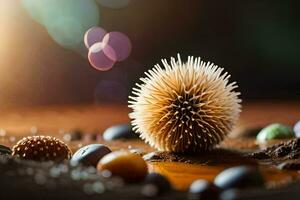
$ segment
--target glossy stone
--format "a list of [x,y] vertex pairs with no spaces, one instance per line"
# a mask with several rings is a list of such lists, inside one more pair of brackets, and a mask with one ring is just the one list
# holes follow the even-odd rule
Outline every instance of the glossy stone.
[[217,175],[214,180],[214,184],[218,187],[222,189],[237,188],[258,187],[262,186],[264,185],[264,181],[262,176],[258,169],[256,167],[246,166],[238,166],[236,167],[228,168]]
[[200,179],[195,181],[190,185],[188,196],[188,199],[195,200],[203,200],[207,199],[212,200],[218,199],[218,198],[220,191],[221,190],[212,183],[207,181],[207,180]]
[[260,131],[257,136],[257,141],[261,142],[265,142],[269,140],[276,139],[285,139],[295,137],[295,134],[292,129],[286,126],[281,124],[275,123],[276,124],[271,124],[267,126]]
[[300,137],[300,120],[294,125],[293,129],[296,136],[296,137]]
[[168,179],[164,176],[158,173],[151,173],[147,175],[145,179],[143,189],[142,187],[142,192],[145,196],[152,197],[156,196],[160,194],[168,191],[171,189],[171,185]]
[[124,181],[129,182],[138,182],[143,180],[146,176],[148,171],[146,162],[139,156],[126,151],[115,151],[103,157],[99,162],[97,166],[97,169],[101,171],[107,170],[111,172],[113,176],[117,176],[121,177]]
[[121,125],[116,125],[109,128],[104,131],[103,136],[104,140],[108,141],[122,139],[135,139],[139,137],[138,134],[137,134],[132,130],[132,126],[128,124],[123,124]]
[[74,165],[80,163],[86,166],[92,166],[96,167],[100,159],[106,155],[107,154],[111,152],[111,151],[107,146],[100,144],[91,144],[81,148],[77,151],[76,151],[71,159],[71,163]]
[[3,145],[0,145],[0,155],[11,155],[12,154],[12,150],[10,148]]

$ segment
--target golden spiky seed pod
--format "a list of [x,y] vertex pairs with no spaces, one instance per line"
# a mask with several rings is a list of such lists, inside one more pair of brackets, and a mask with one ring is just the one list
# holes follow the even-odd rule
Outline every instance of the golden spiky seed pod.
[[133,129],[141,134],[139,136],[152,146],[161,151],[182,152],[196,152],[209,150],[221,141],[231,131],[239,116],[241,100],[238,97],[240,93],[233,90],[237,87],[236,82],[229,83],[230,76],[227,72],[223,73],[223,69],[209,62],[208,63],[201,61],[200,57],[197,58],[189,57],[187,62],[183,64],[178,54],[178,61],[171,57],[170,65],[165,58],[162,62],[165,68],[161,68],[158,64],[152,69],[145,73],[147,77],[141,78],[142,84],[136,84],[137,88],[133,88],[133,96],[129,96],[129,106],[134,111],[128,115],[132,120]]

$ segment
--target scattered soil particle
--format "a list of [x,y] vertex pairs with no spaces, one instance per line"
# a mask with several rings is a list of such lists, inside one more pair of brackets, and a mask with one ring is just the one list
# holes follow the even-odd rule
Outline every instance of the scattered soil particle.
[[249,158],[254,158],[260,160],[268,160],[272,162],[273,164],[277,164],[281,163],[285,161],[292,160],[300,158],[300,138],[296,138],[291,140],[277,144],[271,146],[259,151],[248,154]]
[[255,161],[244,156],[244,154],[236,151],[227,150],[219,148],[215,149],[208,152],[204,152],[196,154],[185,154],[181,153],[163,152],[152,152],[147,154],[143,157],[146,161],[153,162],[180,162],[190,164],[200,164],[211,165],[224,164],[237,165],[244,164],[255,165],[256,163]]

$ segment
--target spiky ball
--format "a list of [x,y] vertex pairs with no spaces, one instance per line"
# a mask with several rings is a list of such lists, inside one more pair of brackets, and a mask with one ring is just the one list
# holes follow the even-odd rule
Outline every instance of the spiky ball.
[[164,58],[162,61],[164,68],[160,67],[158,64],[152,69],[145,73],[147,77],[139,79],[144,83],[138,85],[133,90],[133,95],[129,97],[129,106],[134,111],[128,115],[132,120],[133,129],[141,134],[139,136],[152,146],[162,151],[183,152],[196,152],[208,150],[223,140],[226,135],[231,131],[239,116],[241,100],[238,97],[240,93],[233,90],[237,87],[236,82],[229,83],[229,76],[227,72],[223,73],[223,69],[209,62],[207,63],[202,61],[198,58],[189,57],[187,62],[183,63],[178,54],[178,61],[172,58],[169,64]]
[[26,159],[40,161],[49,161],[49,160],[58,162],[62,161],[66,159],[70,159],[72,154],[70,149],[69,148],[65,143],[58,139],[50,136],[28,136],[30,137],[25,137],[19,141],[18,142],[13,148],[12,153],[13,156],[18,156],[23,159]]

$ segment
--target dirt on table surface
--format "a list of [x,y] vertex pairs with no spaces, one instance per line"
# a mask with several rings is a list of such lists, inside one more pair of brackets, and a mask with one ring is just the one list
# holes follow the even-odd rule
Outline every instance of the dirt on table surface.
[[276,144],[274,144],[264,149],[247,154],[249,158],[255,159],[262,163],[266,163],[270,165],[276,165],[278,169],[283,170],[292,170],[299,171],[300,169],[300,138],[296,138]]
[[[195,155],[181,155],[162,152],[158,153],[152,148],[141,140],[125,141],[115,141],[107,142],[100,138],[95,141],[74,141],[67,143],[74,152],[79,148],[90,143],[103,143],[110,147],[113,151],[120,149],[130,150],[134,151],[141,156],[148,153],[154,152],[150,158],[148,164],[150,173],[152,168],[167,176],[176,189],[186,190],[194,180],[204,178],[208,180],[212,180],[221,171],[227,167],[243,164],[257,164],[253,159],[263,163],[265,159],[259,159],[255,157],[245,157],[245,155],[259,149],[259,147],[255,142],[255,133],[251,133],[246,137],[241,137],[240,130],[241,127],[260,127],[272,122],[282,122],[290,125],[299,118],[297,118],[300,108],[300,104],[271,104],[267,103],[259,104],[245,104],[243,111],[233,138],[229,137],[219,146],[219,150],[203,154]],[[79,106],[49,106],[33,108],[2,109],[0,119],[0,144],[11,147],[20,139],[25,136],[32,135],[51,135],[63,140],[63,134],[74,129],[81,129],[85,136],[96,130],[101,134],[107,127],[117,124],[129,123],[128,113],[130,112],[126,105],[81,105]],[[84,185],[80,181],[75,183],[79,189],[75,193],[73,188],[67,184],[49,193],[47,187],[43,187],[37,183],[33,176],[22,175],[22,168],[26,165],[17,161],[9,161],[1,165],[1,173],[3,177],[0,178],[1,185],[5,185],[2,191],[8,191],[7,195],[11,192],[21,187],[19,197],[23,197],[21,193],[31,191],[34,197],[40,197],[40,199],[76,199],[98,199],[100,195],[87,195],[83,189]],[[279,170],[271,168],[268,164],[263,171],[267,181],[276,182],[283,180],[294,181],[299,179],[299,173]],[[116,194],[122,197],[128,195],[128,199],[136,199],[134,196],[140,197],[140,186],[130,185],[124,189],[120,189]],[[174,195],[180,199],[186,199],[186,195],[179,192]],[[109,192],[101,195],[114,198],[113,193]],[[64,178],[60,179],[59,178],[54,180],[65,182]],[[0,196],[0,199],[4,198],[9,199],[8,196]],[[17,174],[12,175],[12,171],[18,171]],[[72,179],[66,175],[67,182]],[[41,178],[43,173],[40,173],[37,178]],[[290,154],[281,157],[286,158]],[[19,195],[12,192],[11,195]],[[58,195],[64,192],[66,195]],[[170,197],[163,196],[161,199]],[[20,185],[27,186],[22,188]],[[284,159],[280,160],[285,163]],[[46,167],[47,170],[52,169]],[[6,184],[9,180],[10,184]]]
[[236,151],[219,148],[217,148],[210,151],[191,154],[176,153],[168,152],[157,152],[159,151],[149,153],[143,156],[144,159],[149,162],[181,162],[190,164],[213,165],[257,165],[257,163],[254,159],[250,159],[243,155],[243,153]]
[[269,160],[276,164],[283,161],[294,160],[300,158],[300,138],[296,138],[291,140],[270,146],[262,150],[257,151],[249,154],[249,157],[261,160]]

